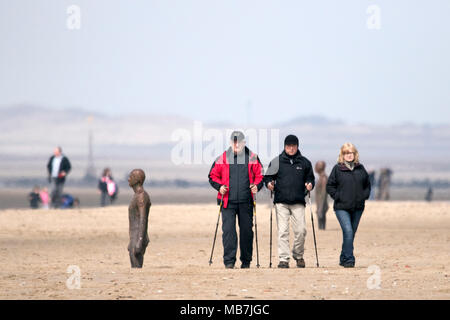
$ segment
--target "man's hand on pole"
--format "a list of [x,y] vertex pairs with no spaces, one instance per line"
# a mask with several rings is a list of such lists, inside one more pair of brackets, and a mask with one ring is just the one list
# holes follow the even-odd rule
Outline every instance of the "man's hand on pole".
[[219,192],[223,195],[228,191],[228,189],[226,185],[222,185],[220,188]]
[[305,186],[309,193],[311,191],[313,187],[311,183],[305,183]]
[[272,182],[269,182],[267,186],[270,191],[274,191],[274,181],[270,181]]

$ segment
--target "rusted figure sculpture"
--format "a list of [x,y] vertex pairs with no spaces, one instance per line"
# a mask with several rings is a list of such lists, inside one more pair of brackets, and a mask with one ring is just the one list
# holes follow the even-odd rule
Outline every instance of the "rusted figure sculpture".
[[144,190],[143,185],[145,178],[145,174],[143,170],[139,169],[134,169],[129,175],[128,181],[129,185],[135,193],[129,205],[129,231],[130,241],[128,247],[131,265],[132,268],[142,268],[144,256],[149,240],[147,231],[148,227],[148,217],[151,204],[150,198],[147,192]]
[[315,187],[315,197],[317,208],[317,214],[319,229],[324,230],[326,226],[326,214],[329,207],[328,204],[328,199],[326,189],[328,178],[325,172],[326,163],[323,161],[318,161],[315,165],[315,171],[319,176],[318,182]]

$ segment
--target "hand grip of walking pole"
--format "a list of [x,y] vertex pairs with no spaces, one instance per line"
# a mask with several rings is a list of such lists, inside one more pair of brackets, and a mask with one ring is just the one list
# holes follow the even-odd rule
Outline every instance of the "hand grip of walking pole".
[[315,230],[313,216],[312,205],[311,198],[311,194],[309,190],[308,193],[309,203],[311,215],[312,226],[314,242],[316,258],[316,264],[318,268],[319,266],[318,256],[317,249],[316,238],[315,234]]

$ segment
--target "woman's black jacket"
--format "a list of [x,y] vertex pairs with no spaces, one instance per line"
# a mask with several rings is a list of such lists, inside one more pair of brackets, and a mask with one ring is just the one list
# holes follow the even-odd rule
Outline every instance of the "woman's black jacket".
[[334,199],[334,210],[344,210],[349,211],[364,210],[365,202],[370,196],[371,187],[368,173],[366,171],[363,165],[357,163],[352,171],[343,164],[337,163],[333,168],[328,180],[326,189],[328,194]]

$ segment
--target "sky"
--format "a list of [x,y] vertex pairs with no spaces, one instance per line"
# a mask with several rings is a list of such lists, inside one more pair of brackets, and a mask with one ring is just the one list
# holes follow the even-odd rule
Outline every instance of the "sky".
[[[202,121],[232,121],[267,125],[303,116],[318,115],[354,123],[390,124],[407,122],[420,123],[450,123],[450,0],[413,1],[401,0],[322,0],[310,1],[288,0],[115,0],[18,0],[12,1],[0,0],[0,107],[27,104],[56,108],[79,108],[115,115],[132,113],[167,114],[179,115]],[[68,29],[67,21],[75,16],[67,12],[69,5],[76,5],[80,10],[80,29]],[[367,11],[371,5],[379,9],[379,29],[369,29],[366,22],[373,21],[373,11]]]

